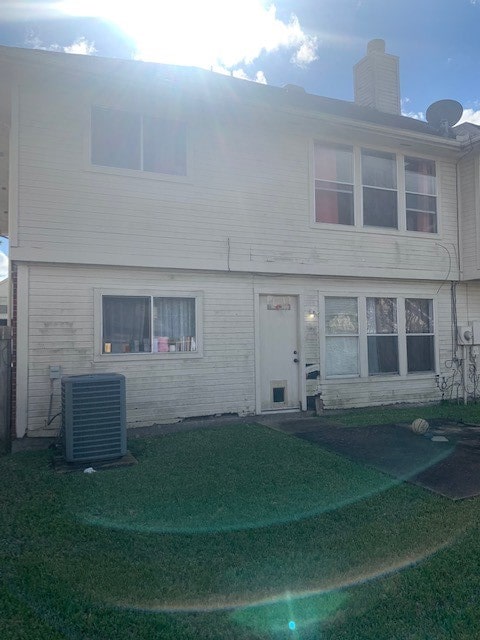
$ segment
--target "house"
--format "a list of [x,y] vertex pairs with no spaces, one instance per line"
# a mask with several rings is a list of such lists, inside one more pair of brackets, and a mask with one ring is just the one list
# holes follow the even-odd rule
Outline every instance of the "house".
[[197,69],[0,47],[0,153],[8,159],[0,183],[8,182],[8,229],[11,264],[14,396],[12,409],[14,437],[47,436],[59,431],[60,375],[116,371],[127,376],[127,423],[132,427],[196,416],[306,410],[320,400],[328,408],[439,400],[443,396],[469,399],[477,390],[475,321],[480,318],[479,148],[466,131],[460,136],[449,126],[436,126],[400,115],[398,58],[385,52],[383,40],[370,41],[366,55],[355,67],[355,103],[311,95],[296,86],[265,86]]
[[8,294],[9,290],[8,283],[8,279],[3,279],[5,280],[0,281],[0,326],[4,326],[7,325],[8,316],[7,312],[8,304]]

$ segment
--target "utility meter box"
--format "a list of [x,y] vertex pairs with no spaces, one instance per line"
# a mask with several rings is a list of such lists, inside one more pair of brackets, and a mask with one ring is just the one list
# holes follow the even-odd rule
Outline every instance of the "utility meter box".
[[459,345],[473,345],[473,333],[472,326],[468,325],[459,325],[457,331],[457,341]]
[[480,321],[476,320],[472,322],[473,345],[480,345]]

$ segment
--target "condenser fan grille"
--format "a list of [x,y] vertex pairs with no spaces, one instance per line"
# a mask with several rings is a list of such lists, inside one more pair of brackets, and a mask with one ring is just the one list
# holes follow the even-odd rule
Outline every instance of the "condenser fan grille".
[[69,461],[89,461],[122,457],[126,452],[125,378],[119,374],[94,374],[96,375],[70,376],[62,379],[62,412],[64,432],[65,458]]

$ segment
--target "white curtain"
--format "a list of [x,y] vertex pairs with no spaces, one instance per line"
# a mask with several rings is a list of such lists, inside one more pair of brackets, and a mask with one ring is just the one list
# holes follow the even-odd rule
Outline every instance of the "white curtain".
[[195,316],[195,298],[168,297],[154,298],[154,337],[166,337],[181,350],[195,350],[195,339],[196,335]]

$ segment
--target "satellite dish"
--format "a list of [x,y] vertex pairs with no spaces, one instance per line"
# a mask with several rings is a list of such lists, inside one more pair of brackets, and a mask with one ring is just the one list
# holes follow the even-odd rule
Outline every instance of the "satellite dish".
[[460,119],[463,113],[463,107],[458,101],[447,99],[437,101],[430,105],[426,112],[426,118],[428,123],[434,128],[438,130],[443,130],[448,132],[448,129],[454,126]]

